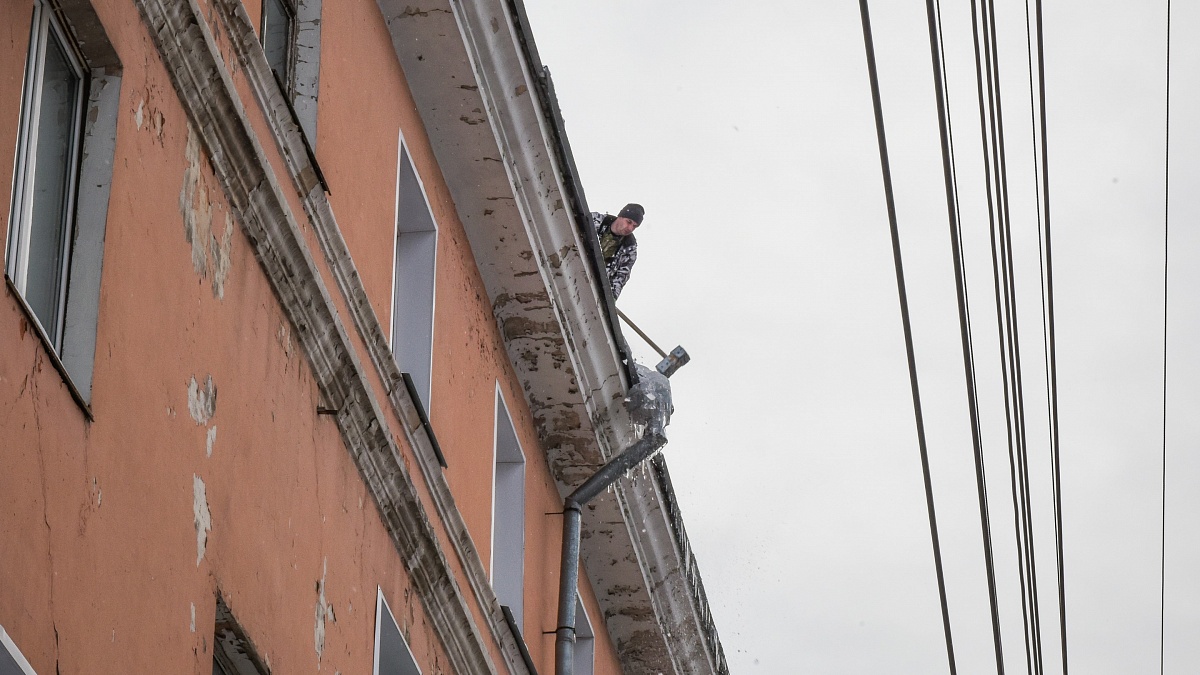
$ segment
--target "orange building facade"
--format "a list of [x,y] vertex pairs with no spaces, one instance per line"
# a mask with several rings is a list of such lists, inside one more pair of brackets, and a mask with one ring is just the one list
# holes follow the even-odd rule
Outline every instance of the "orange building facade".
[[[394,0],[3,0],[0,4],[0,195],[6,283],[0,306],[0,673],[553,673],[563,496],[639,437],[625,399],[636,379],[584,216],[587,210],[548,79],[517,0],[432,1],[417,8]],[[575,673],[727,673],[662,457],[623,479],[585,508]]]

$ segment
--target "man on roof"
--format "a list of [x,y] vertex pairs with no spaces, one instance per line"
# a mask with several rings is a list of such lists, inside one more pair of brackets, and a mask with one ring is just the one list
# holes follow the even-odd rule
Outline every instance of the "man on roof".
[[595,212],[591,214],[594,228],[598,237],[614,300],[619,296],[629,277],[632,268],[637,258],[637,243],[633,233],[641,224],[644,216],[644,209],[640,204],[629,203],[616,216]]

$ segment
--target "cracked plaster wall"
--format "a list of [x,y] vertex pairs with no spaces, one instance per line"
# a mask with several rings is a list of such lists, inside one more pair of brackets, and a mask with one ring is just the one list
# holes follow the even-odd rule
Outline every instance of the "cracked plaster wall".
[[[40,672],[79,672],[85,663],[108,662],[121,672],[208,672],[215,588],[220,587],[248,633],[271,636],[260,649],[276,672],[358,672],[369,655],[375,584],[380,583],[427,673],[445,672],[448,661],[405,577],[390,540],[333,423],[313,415],[320,400],[293,331],[254,260],[254,255],[175,96],[137,13],[127,1],[96,1],[96,8],[127,66],[122,95],[95,373],[94,424],[84,420],[11,296],[0,304],[0,438],[6,438],[5,469],[0,474],[0,536],[29,546],[0,548],[0,620]],[[347,72],[323,80],[322,134],[363,133],[356,143],[323,140],[325,170],[339,195],[367,194],[375,177],[394,175],[395,150],[378,158],[361,154],[376,130],[404,126],[444,233],[440,244],[437,342],[434,423],[451,455],[451,487],[487,564],[490,487],[474,480],[490,470],[495,379],[500,378],[530,461],[527,532],[529,586],[524,630],[537,663],[549,665],[552,655],[553,592],[560,521],[550,513],[560,505],[470,251],[412,110],[395,119],[362,112],[350,91],[362,76]],[[378,240],[391,232],[391,204],[345,199],[334,204],[377,314],[386,320],[390,281],[390,249]],[[348,51],[370,46],[388,64],[395,63],[372,2],[354,2],[325,25],[327,41]],[[29,2],[0,7],[0,101],[18,99]],[[598,672],[617,672],[615,651],[600,635]],[[0,149],[15,147],[15,120],[0,120]],[[0,152],[0,197],[8,198],[12,161]],[[403,99],[403,80],[397,68],[382,79]],[[366,25],[375,40],[347,39]],[[588,611],[599,616],[594,597],[585,589]]]
[[[439,229],[436,286],[431,421],[450,466],[444,471],[473,542],[486,568],[490,564],[494,401],[497,379],[509,406],[527,459],[526,581],[525,625],[520,626],[535,662],[550,667],[553,661],[553,638],[539,635],[554,628],[561,518],[546,513],[561,511],[561,502],[521,386],[513,370],[488,295],[447,186],[438,166],[384,29],[353,11],[328,16],[324,24],[322,102],[358,108],[353,125],[327,124],[332,112],[321,110],[321,166],[331,185],[330,199],[373,308],[384,326],[391,325],[391,239],[394,229],[395,169],[399,129],[411,154]],[[617,666],[616,651],[605,635],[597,634],[598,674]],[[388,168],[376,175],[355,174],[365,160]],[[381,62],[387,78],[363,71],[357,64]],[[530,295],[519,302],[549,303],[545,295]],[[411,12],[399,20],[420,21],[429,17]],[[593,598],[587,608],[594,617],[602,615]],[[509,222],[515,237],[523,225]],[[396,102],[394,106],[377,105],[379,100]],[[362,39],[363,32],[384,42]]]
[[[107,238],[93,397],[94,422],[87,422],[8,289],[0,293],[0,542],[0,600],[0,622],[40,673],[105,672],[94,664],[110,664],[112,672],[211,673],[212,625],[217,586],[250,634],[268,636],[263,649],[276,672],[370,672],[376,585],[382,585],[409,640],[433,673],[445,672],[446,660],[373,503],[332,421],[314,415],[319,399],[305,358],[199,145],[189,143],[188,123],[135,8],[130,2],[96,0],[95,7],[126,65]],[[31,2],[0,3],[0,201],[8,204],[17,119],[8,103],[19,100]],[[314,651],[314,607],[324,598],[324,654]],[[0,237],[7,231],[7,210],[0,208]],[[198,532],[204,532],[203,554],[198,564]]]

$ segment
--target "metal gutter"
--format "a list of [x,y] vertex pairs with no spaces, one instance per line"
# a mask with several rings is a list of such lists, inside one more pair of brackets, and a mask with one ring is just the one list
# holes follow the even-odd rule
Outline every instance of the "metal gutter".
[[651,458],[649,463],[662,506],[674,537],[674,542],[681,558],[683,573],[693,604],[696,608],[701,629],[700,633],[715,664],[716,673],[720,675],[728,675],[729,670],[701,578],[698,564],[692,551],[667,467],[666,459],[661,454]]
[[549,68],[542,63],[532,36],[523,0],[508,0],[517,39],[526,60],[529,75],[538,86],[538,101],[549,126],[551,144],[556,153],[566,195],[570,203],[576,229],[583,244],[603,298],[603,309],[631,386],[638,378],[632,356],[617,319],[618,313],[610,284],[604,282],[607,278],[607,270],[591,224],[591,211],[588,206],[570,145],[565,132],[565,124],[554,88]]
[[[510,0],[428,0],[417,9],[402,0],[376,0],[471,248],[509,356],[538,429],[540,444],[562,496],[568,495],[639,435],[624,401],[635,378],[602,265],[598,264],[590,219],[550,84],[528,34],[521,5]],[[605,629],[617,647],[625,673],[718,673],[717,660],[699,634],[706,630],[680,571],[684,563],[648,471],[635,470],[583,507],[581,555],[604,616]]]

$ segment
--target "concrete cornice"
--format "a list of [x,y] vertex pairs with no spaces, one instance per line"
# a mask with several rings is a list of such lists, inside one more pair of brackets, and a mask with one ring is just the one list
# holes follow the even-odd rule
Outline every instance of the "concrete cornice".
[[[135,0],[195,132],[200,136],[217,177],[305,351],[322,397],[337,408],[336,423],[390,534],[455,672],[489,674],[497,672],[412,480],[368,380],[367,375],[287,201],[252,128],[207,20],[194,0]],[[330,265],[341,288],[358,288],[345,297],[365,341],[375,366],[383,371],[376,354],[379,344],[387,345],[377,321],[362,316],[370,310],[335,224],[324,236],[336,235]],[[389,395],[419,460],[428,460],[433,453],[412,405],[396,378],[384,371],[384,381],[392,384]],[[489,616],[489,626],[501,645],[510,673],[523,671],[510,633],[496,634],[494,617]],[[456,531],[454,522],[445,522],[459,556],[477,561],[464,527]],[[313,208],[316,183],[312,165],[291,174],[297,185],[309,185],[305,208]],[[302,164],[294,155],[297,139],[286,135],[279,137],[286,158],[292,167]],[[225,3],[226,17],[233,5]],[[267,106],[277,116],[276,106]]]
[[[218,178],[305,349],[322,395],[339,409],[337,424],[377,504],[457,673],[495,673],[484,640],[496,640],[508,671],[524,671],[516,645],[390,352],[386,336],[369,303],[297,125],[270,74],[248,16],[238,0],[213,0],[216,19],[275,136],[260,141],[254,134],[207,20],[194,1],[136,0],[194,128],[201,137]],[[597,279],[563,196],[562,177],[535,85],[518,43],[520,29],[503,0],[475,0],[410,8],[392,0],[378,0],[482,275],[509,354],[538,425],[542,445],[562,490],[576,485],[634,438],[622,398],[628,386]],[[589,505],[585,520],[584,559],[627,672],[720,673],[724,665],[685,539],[663,508],[661,486],[638,474]],[[370,366],[385,384],[392,415],[398,417],[474,600],[485,609],[485,632],[479,631],[404,464],[368,378]],[[363,364],[297,224],[301,217],[310,222],[333,280],[371,365]],[[276,178],[260,143],[276,143],[290,175]],[[305,215],[292,212],[279,181],[290,182],[302,197]]]
[[634,440],[623,400],[628,386],[592,271],[568,209],[532,82],[528,78],[504,2],[431,2],[416,9],[404,0],[377,0],[473,251],[514,366],[522,379],[545,447],[551,449],[550,462],[568,483],[580,481],[615,448],[623,448]]
[[[392,37],[392,42],[472,246],[509,353],[539,427],[543,449],[565,495],[635,438],[623,399],[628,387],[613,331],[603,307],[602,280],[597,278],[569,206],[564,172],[538,77],[542,77],[530,36],[524,33],[519,6],[503,0],[430,0],[416,8],[402,0],[377,0]],[[659,489],[634,475],[586,507],[582,548],[588,574],[627,672],[724,673],[723,659],[685,537],[664,512]]]
[[366,347],[373,366],[388,389],[388,399],[395,414],[403,421],[410,446],[414,449],[418,467],[433,498],[436,511],[450,534],[451,546],[464,570],[470,587],[479,605],[485,608],[490,632],[502,648],[502,653],[511,672],[520,672],[523,666],[516,640],[505,620],[485,569],[451,493],[430,439],[423,429],[416,406],[402,380],[402,375],[391,352],[385,332],[373,310],[344,240],[328,199],[316,179],[317,172],[304,145],[303,132],[284,99],[261,49],[250,18],[240,0],[214,0],[217,12],[245,75],[263,109],[287,165],[292,183],[302,196],[306,212],[339,289],[346,299],[354,325]]

